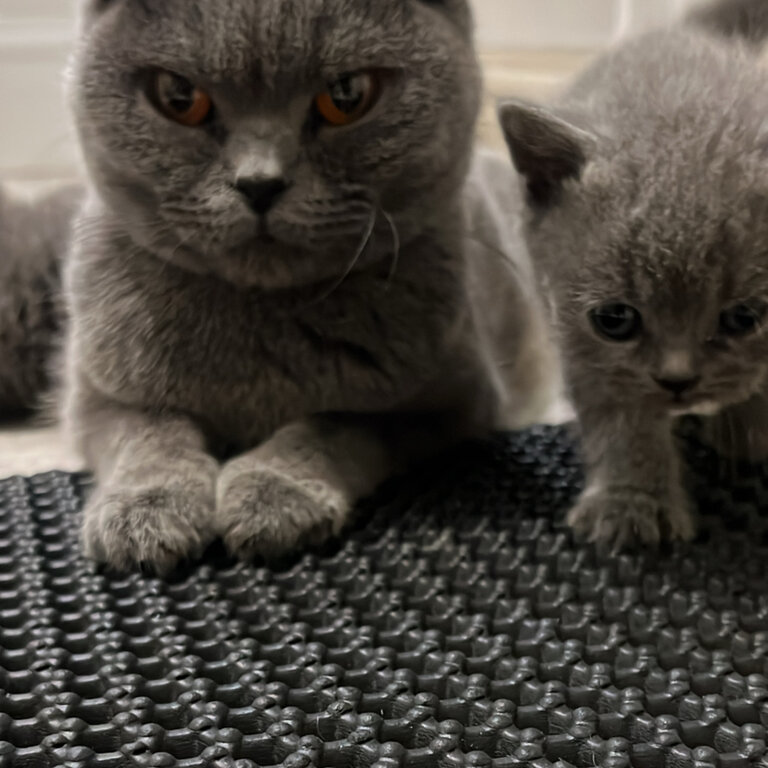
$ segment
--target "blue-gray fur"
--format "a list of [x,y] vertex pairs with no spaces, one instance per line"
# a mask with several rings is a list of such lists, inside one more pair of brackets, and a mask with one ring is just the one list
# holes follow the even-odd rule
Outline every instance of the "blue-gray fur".
[[[501,120],[527,197],[526,238],[534,263],[548,286],[568,384],[580,421],[589,468],[587,489],[568,519],[578,531],[614,549],[635,541],[656,541],[662,535],[687,539],[695,532],[672,435],[672,423],[679,413],[721,414],[711,425],[726,438],[739,438],[752,455],[763,455],[768,447],[768,412],[765,399],[768,368],[768,335],[763,328],[744,338],[727,338],[719,328],[720,313],[730,306],[751,300],[768,301],[768,79],[751,43],[768,30],[764,1],[728,1],[698,12],[683,24],[629,41],[595,61],[550,110],[511,101],[500,108]],[[612,301],[640,309],[644,328],[634,340],[622,343],[602,340],[590,324],[589,311]],[[682,395],[674,395],[663,385],[683,380],[692,387]],[[749,36],[749,43],[732,35],[738,30]]]
[[707,3],[690,14],[689,21],[717,34],[747,41],[751,43],[763,44],[768,36],[768,3],[764,0],[718,0]]
[[[481,87],[465,0],[426,3],[419,0],[114,0],[84,5],[82,38],[71,76],[72,102],[90,179],[89,198],[80,216],[65,281],[70,312],[64,414],[99,482],[85,512],[84,541],[90,554],[120,568],[143,562],[161,570],[196,552],[218,533],[236,555],[274,554],[341,530],[356,499],[409,462],[456,439],[501,425],[523,423],[533,401],[545,395],[547,350],[541,346],[535,304],[528,292],[524,258],[515,266],[501,249],[511,224],[496,221],[492,207],[481,203],[490,177],[501,199],[512,196],[512,169],[485,157],[476,160],[473,185],[465,186]],[[365,68],[381,70],[384,86],[379,104],[355,126],[332,130],[309,119],[313,96],[340,74]],[[142,95],[143,72],[155,66],[178,72],[212,94],[217,118],[203,129],[182,128],[159,115]],[[233,187],[237,177],[262,177],[269,171],[289,180],[288,188],[261,222]],[[512,338],[514,351],[500,354],[498,341]]]
[[60,277],[61,263],[68,245],[72,218],[80,200],[81,190],[69,186],[33,200],[21,200],[0,188],[0,417],[20,416],[36,408],[48,392],[53,354],[58,342],[63,314],[60,298]]

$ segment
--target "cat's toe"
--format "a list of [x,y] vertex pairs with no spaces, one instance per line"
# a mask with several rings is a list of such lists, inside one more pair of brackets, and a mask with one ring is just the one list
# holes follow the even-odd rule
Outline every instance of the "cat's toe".
[[568,515],[568,522],[578,537],[598,545],[600,549],[615,553],[639,545],[657,545],[663,537],[674,539],[691,539],[694,533],[694,525],[686,503],[674,504],[669,500],[656,498],[652,495],[633,491],[614,490],[609,492],[587,492]]
[[684,500],[677,503],[671,503],[665,508],[662,520],[662,531],[665,537],[672,540],[689,541],[693,540],[696,535],[696,526],[694,517],[688,504]]
[[289,477],[265,470],[244,472],[228,479],[220,489],[217,517],[219,531],[229,551],[241,559],[250,559],[257,555],[272,557],[286,554],[305,544],[319,544],[341,531],[350,513],[350,505],[342,496],[320,482],[301,483]]
[[181,560],[197,557],[212,538],[211,522],[214,503],[195,493],[174,487],[152,487],[133,489],[103,489],[89,504],[85,512],[83,527],[83,541],[86,554],[120,571],[141,567],[159,573],[167,573]]

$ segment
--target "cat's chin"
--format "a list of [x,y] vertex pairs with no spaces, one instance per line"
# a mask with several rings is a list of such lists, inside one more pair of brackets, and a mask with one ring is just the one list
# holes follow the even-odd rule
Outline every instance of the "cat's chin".
[[251,241],[248,245],[225,253],[215,258],[189,249],[178,249],[156,255],[178,267],[194,274],[213,276],[241,288],[254,288],[270,291],[298,290],[339,284],[355,274],[376,268],[388,258],[380,250],[372,248],[361,254],[354,260],[341,261],[336,254],[304,250],[284,244],[272,238],[260,237]]
[[715,401],[707,401],[689,404],[681,404],[670,407],[669,411],[670,415],[676,418],[686,416],[697,416],[708,417],[717,415],[723,408],[722,404]]

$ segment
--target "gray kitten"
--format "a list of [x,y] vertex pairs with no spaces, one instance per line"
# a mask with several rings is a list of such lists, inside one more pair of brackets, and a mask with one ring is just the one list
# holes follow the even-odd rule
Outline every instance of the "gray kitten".
[[513,170],[488,157],[478,158],[467,184],[480,89],[468,8],[465,0],[194,0],[110,0],[85,5],[81,43],[71,77],[74,111],[90,179],[90,195],[80,217],[65,279],[70,313],[64,414],[99,482],[85,511],[84,538],[88,553],[119,568],[143,563],[162,570],[197,552],[216,534],[239,556],[272,555],[340,531],[354,502],[395,471],[456,439],[532,419],[549,393],[548,359],[524,258],[511,262],[498,244],[514,239],[513,223],[501,213],[512,199]]
[[0,189],[0,339],[0,416],[6,417],[26,414],[41,404],[50,384],[51,361],[60,331],[63,313],[59,299],[61,264],[68,246],[72,218],[81,201],[81,189],[66,187],[27,201]]
[[738,0],[709,6],[684,24],[630,41],[597,60],[551,110],[514,102],[501,106],[500,115],[515,165],[523,177],[527,206],[525,232],[531,256],[549,290],[569,390],[579,418],[588,466],[587,487],[568,519],[576,531],[615,550],[633,541],[656,542],[662,535],[688,540],[695,531],[673,434],[673,421],[682,414],[719,415],[712,423],[716,433],[739,439],[755,458],[764,456],[768,447],[768,421],[766,405],[768,277],[768,90],[765,70],[739,34],[753,42],[768,28],[765,0]]

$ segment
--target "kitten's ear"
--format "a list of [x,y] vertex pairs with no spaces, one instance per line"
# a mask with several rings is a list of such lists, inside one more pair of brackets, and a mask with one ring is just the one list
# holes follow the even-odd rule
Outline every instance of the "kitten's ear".
[[501,103],[498,108],[499,119],[516,169],[526,180],[531,204],[538,207],[547,207],[555,203],[564,182],[569,179],[578,179],[582,170],[595,150],[598,137],[552,112],[517,100],[509,100]]
[[473,17],[469,3],[465,0],[417,0],[423,4],[433,7],[442,12],[457,24],[463,32],[470,34],[474,31]]
[[115,4],[115,0],[85,0],[81,4],[83,7],[85,13],[93,15],[103,12],[107,8]]
[[79,18],[81,27],[85,28],[96,19],[107,9],[116,4],[116,0],[80,0],[79,7]]
[[[126,4],[129,0],[80,0],[80,16],[87,21],[96,19],[102,14],[114,7],[120,4]],[[145,0],[130,0],[130,5],[141,10],[147,14],[149,11],[149,3]]]

